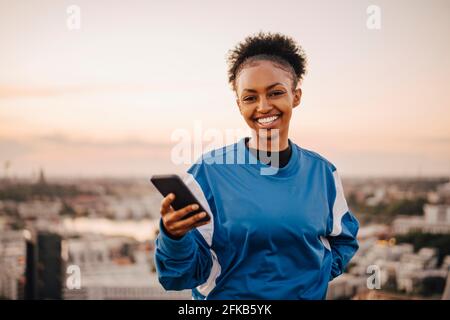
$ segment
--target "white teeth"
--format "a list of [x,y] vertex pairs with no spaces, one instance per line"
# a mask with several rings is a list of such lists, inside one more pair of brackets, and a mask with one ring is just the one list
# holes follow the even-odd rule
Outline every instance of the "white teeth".
[[272,117],[261,118],[257,120],[259,123],[263,124],[267,124],[272,122],[279,118],[279,116],[270,116]]

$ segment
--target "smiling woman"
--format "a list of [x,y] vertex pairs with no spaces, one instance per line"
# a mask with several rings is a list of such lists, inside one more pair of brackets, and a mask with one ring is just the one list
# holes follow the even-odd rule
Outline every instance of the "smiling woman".
[[272,151],[288,149],[288,130],[293,108],[297,107],[300,103],[302,91],[297,86],[305,72],[306,58],[301,48],[292,40],[279,34],[271,35],[260,34],[256,37],[249,37],[241,44],[231,51],[228,60],[230,67],[228,73],[230,82],[236,94],[236,102],[245,121],[255,134],[254,139],[249,141],[249,145],[262,149],[267,148]]
[[[184,181],[212,219],[201,223],[201,213],[185,219],[183,217],[196,209],[191,205],[176,211],[170,206],[175,196],[170,193],[162,202],[161,209],[160,232],[156,241],[155,259],[160,282],[167,290],[179,290],[191,288],[194,299],[325,299],[329,281],[341,274],[358,248],[357,235],[359,224],[347,206],[341,181],[335,166],[317,153],[300,147],[289,139],[289,125],[293,109],[299,105],[302,92],[298,85],[305,71],[305,59],[301,49],[292,39],[284,35],[259,33],[239,44],[230,54],[229,80],[236,95],[236,102],[245,121],[252,130],[252,137],[245,137],[238,142],[207,154],[190,167]],[[250,163],[223,163],[223,156],[232,158],[237,151],[239,158],[250,159]],[[269,163],[260,159],[261,151],[271,154]],[[262,169],[277,168],[264,175]]]

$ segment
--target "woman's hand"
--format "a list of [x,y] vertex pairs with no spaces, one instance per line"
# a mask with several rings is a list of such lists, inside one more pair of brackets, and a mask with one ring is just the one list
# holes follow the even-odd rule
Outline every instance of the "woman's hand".
[[193,216],[183,220],[183,217],[189,213],[198,209],[199,208],[198,204],[189,205],[179,210],[175,211],[171,205],[170,205],[175,198],[175,194],[171,193],[162,199],[160,214],[161,212],[162,220],[166,232],[175,238],[180,238],[192,229],[208,223],[210,222],[210,220],[206,221],[198,222],[206,216],[206,212],[201,212],[194,215]]

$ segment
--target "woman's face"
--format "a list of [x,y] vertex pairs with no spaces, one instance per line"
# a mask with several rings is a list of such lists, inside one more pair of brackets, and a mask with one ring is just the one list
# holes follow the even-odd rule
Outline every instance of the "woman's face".
[[280,144],[287,144],[289,124],[291,117],[293,108],[299,105],[301,97],[301,89],[292,90],[293,80],[289,72],[278,67],[270,61],[264,61],[255,62],[241,70],[236,80],[237,103],[241,113],[249,127],[255,131],[258,137],[262,134],[269,139],[272,137],[272,129],[279,129]]

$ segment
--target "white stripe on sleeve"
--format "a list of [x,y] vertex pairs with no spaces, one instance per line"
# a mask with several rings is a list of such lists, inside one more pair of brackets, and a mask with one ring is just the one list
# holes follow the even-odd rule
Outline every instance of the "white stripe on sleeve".
[[333,174],[336,190],[336,195],[335,200],[333,206],[333,228],[330,236],[335,236],[339,235],[342,231],[342,226],[341,224],[342,218],[348,211],[348,206],[344,194],[342,182],[336,169]]
[[185,183],[200,203],[201,205],[207,212],[210,215],[211,219],[210,223],[197,227],[197,229],[203,237],[210,248],[211,255],[213,262],[210,274],[206,282],[196,288],[200,293],[206,297],[214,288],[216,285],[216,280],[221,272],[221,267],[216,254],[211,248],[214,229],[214,217],[211,210],[208,202],[201,187],[191,173],[187,173],[183,178],[184,183]]

